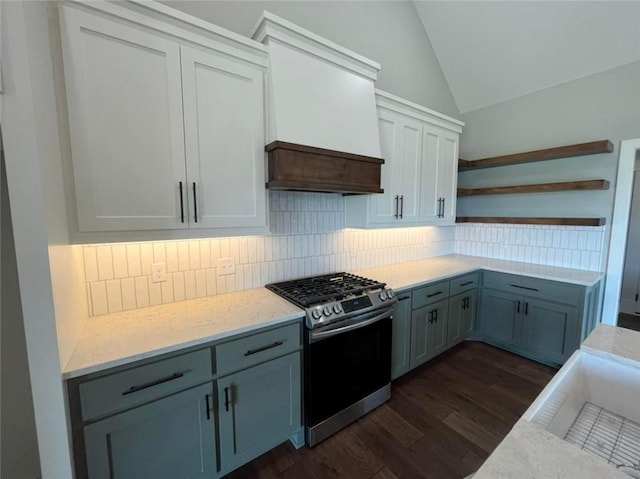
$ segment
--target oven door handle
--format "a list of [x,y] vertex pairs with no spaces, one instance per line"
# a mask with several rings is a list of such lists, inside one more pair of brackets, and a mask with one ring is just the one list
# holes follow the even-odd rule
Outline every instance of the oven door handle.
[[381,320],[392,316],[394,308],[384,309],[384,312],[377,314],[369,319],[346,326],[341,327],[334,329],[316,332],[311,330],[309,337],[311,343],[350,331],[362,328]]

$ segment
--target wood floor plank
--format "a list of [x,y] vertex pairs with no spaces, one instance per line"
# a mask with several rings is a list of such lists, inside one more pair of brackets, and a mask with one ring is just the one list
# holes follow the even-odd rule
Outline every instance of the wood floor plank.
[[476,471],[555,373],[554,369],[479,342],[465,342],[393,382],[391,400],[313,448],[304,447],[298,450],[285,443],[225,477],[233,479],[460,479]]
[[399,442],[406,447],[410,447],[422,437],[423,433],[391,408],[385,404],[370,413],[370,419],[387,431]]

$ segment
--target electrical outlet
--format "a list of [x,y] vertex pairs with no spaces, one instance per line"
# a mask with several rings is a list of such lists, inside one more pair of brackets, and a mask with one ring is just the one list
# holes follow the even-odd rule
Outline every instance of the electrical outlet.
[[217,275],[229,275],[235,273],[235,265],[234,258],[230,257],[231,258],[219,258],[217,266]]
[[166,267],[165,263],[152,263],[152,283],[162,282],[166,281]]

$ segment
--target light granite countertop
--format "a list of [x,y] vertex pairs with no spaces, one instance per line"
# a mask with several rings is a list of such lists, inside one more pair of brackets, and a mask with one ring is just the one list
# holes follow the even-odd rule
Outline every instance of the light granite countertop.
[[604,274],[600,272],[565,268],[511,261],[461,255],[448,255],[428,259],[361,270],[354,273],[386,282],[388,287],[398,290],[408,289],[439,280],[443,280],[466,273],[482,269],[491,271],[529,276],[541,279],[558,281],[587,286],[593,286]]
[[[473,476],[473,479],[494,479],[498,478],[537,479],[557,478],[562,479],[576,478],[585,479],[627,479],[631,477],[593,454],[586,452],[554,435],[536,424],[521,418],[481,467]],[[640,368],[640,332],[599,324],[581,347],[582,351]]]
[[63,372],[63,379],[68,379],[189,347],[198,345],[268,326],[275,325],[303,317],[304,311],[263,287],[242,291],[164,305],[144,308],[90,318]]
[[[63,369],[63,378],[68,379],[136,361],[225,338],[238,334],[303,317],[305,312],[263,287],[242,291],[175,303],[98,316],[89,318],[70,359]],[[590,286],[597,282],[602,275],[598,272],[571,269],[459,255],[449,255],[427,259],[357,271],[356,274],[386,282],[388,286],[399,291],[482,269],[529,276]]]

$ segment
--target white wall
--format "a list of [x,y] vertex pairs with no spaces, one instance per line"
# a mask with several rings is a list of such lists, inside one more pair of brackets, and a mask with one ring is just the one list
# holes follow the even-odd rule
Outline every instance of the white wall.
[[4,164],[2,160],[0,185],[1,219],[1,274],[0,295],[2,299],[0,311],[0,376],[2,380],[2,387],[0,391],[0,451],[2,458],[0,465],[0,476],[4,479],[34,479],[39,476],[40,472],[33,404],[31,397],[31,389],[25,341],[25,336],[15,253]]
[[[588,156],[462,173],[459,177],[459,187],[558,181],[562,179],[591,179],[604,178],[611,182],[610,190],[541,194],[501,195],[459,198],[458,214],[462,216],[502,215],[511,216],[592,216],[605,217],[610,225],[612,212],[620,140],[636,137],[640,131],[640,61],[632,64],[587,77],[463,115],[466,126],[461,141],[461,158],[472,159],[609,138],[614,144],[614,153]],[[605,246],[608,242],[608,227]]]
[[448,115],[458,117],[458,111],[437,59],[412,2],[397,1],[165,1],[168,5],[245,36],[250,36],[259,16],[263,10],[267,10],[381,64],[382,68],[376,83],[376,87]]
[[65,394],[63,389],[50,267],[49,241],[63,245],[66,219],[62,213],[64,209],[61,179],[60,146],[58,141],[56,101],[54,95],[47,4],[38,2],[2,2],[2,51],[4,91],[2,106],[3,132],[9,193],[15,240],[18,275],[37,432],[41,470],[44,478],[63,478],[72,477],[68,427],[65,411]]

